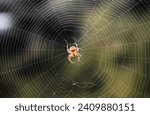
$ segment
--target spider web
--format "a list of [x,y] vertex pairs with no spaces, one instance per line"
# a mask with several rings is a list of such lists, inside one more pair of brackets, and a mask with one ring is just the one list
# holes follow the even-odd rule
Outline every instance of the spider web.
[[[149,36],[150,2],[145,0],[12,0],[0,1],[1,6],[0,11],[0,70],[0,97],[150,97],[149,62]],[[65,39],[69,43],[70,47],[76,41],[80,49],[81,61],[76,63],[72,64],[67,60],[68,53],[67,52]],[[7,23],[5,26],[3,22]]]

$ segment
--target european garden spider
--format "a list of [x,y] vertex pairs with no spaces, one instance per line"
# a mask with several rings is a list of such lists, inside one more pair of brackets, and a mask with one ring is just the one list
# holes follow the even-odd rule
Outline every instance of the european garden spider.
[[72,60],[73,57],[77,57],[79,62],[80,60],[81,55],[80,55],[78,46],[76,42],[75,43],[74,42],[75,46],[72,45],[69,49],[68,46],[68,42],[67,45],[67,52],[69,53],[68,57],[68,61],[71,61],[69,62],[74,63]]

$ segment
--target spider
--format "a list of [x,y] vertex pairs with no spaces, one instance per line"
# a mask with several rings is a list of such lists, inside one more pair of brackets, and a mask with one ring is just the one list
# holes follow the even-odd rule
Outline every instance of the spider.
[[81,55],[80,55],[78,46],[76,42],[75,43],[74,42],[75,46],[72,45],[69,49],[68,44],[67,42],[67,52],[69,53],[68,57],[68,61],[71,61],[69,62],[74,63],[72,60],[73,57],[77,57],[79,62],[80,60]]

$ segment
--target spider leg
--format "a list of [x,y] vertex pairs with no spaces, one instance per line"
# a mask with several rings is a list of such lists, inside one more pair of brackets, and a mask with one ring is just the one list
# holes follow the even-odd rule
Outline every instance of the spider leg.
[[68,47],[67,52],[70,53],[71,53]]
[[77,49],[78,47],[78,45],[75,41],[75,45]]
[[81,54],[80,56],[79,52],[77,55],[78,59],[79,62],[80,60]]
[[67,44],[67,50],[68,54],[70,51],[68,46],[68,42]]
[[68,42],[64,39],[67,44],[66,48],[67,46],[67,52],[70,53],[70,51],[68,46]]
[[73,56],[71,53],[69,56],[68,54],[68,62],[69,60],[72,64],[73,63],[71,59]]

